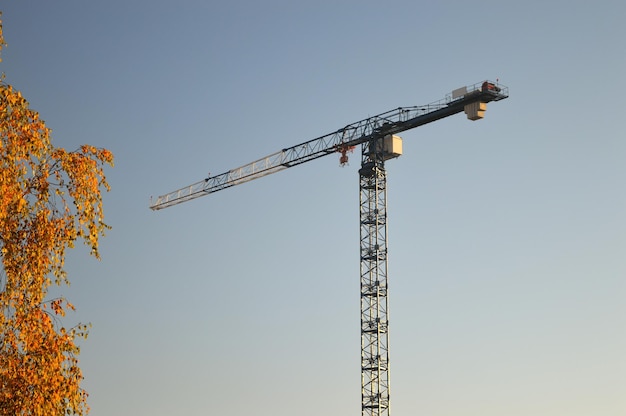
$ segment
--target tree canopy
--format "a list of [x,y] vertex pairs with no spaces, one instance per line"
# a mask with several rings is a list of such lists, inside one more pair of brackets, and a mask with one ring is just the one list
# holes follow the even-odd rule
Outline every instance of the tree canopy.
[[[113,165],[113,154],[105,149],[84,145],[74,151],[54,147],[51,142],[51,131],[18,90],[4,82],[4,74],[0,83],[0,252],[2,269],[0,275],[0,415],[43,415],[84,414],[88,413],[87,394],[80,384],[83,378],[78,362],[79,349],[76,340],[87,336],[88,325],[80,324],[66,329],[61,318],[74,306],[64,297],[49,298],[50,286],[70,284],[64,266],[66,248],[72,248],[77,240],[82,240],[90,249],[93,256],[99,259],[98,244],[108,226],[104,223],[102,190],[110,190],[103,171],[106,165]],[[0,53],[5,43],[0,20]]]

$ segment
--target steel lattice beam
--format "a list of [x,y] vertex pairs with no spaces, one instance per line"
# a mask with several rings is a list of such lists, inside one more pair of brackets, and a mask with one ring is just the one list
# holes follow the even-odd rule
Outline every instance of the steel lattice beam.
[[386,175],[382,151],[373,151],[369,149],[382,149],[382,146],[376,143],[382,136],[362,145],[362,164],[359,172],[360,190],[360,266],[361,342],[361,392],[363,416],[389,416],[389,367],[388,346],[389,342],[388,321],[387,274],[387,246]]
[[149,206],[154,210],[159,210],[257,179],[339,151],[343,148],[360,145],[369,142],[372,138],[387,134],[395,134],[430,123],[463,111],[467,105],[501,100],[508,97],[508,90],[504,85],[495,90],[486,90],[481,86],[488,81],[465,87],[465,95],[455,97],[450,94],[441,100],[423,106],[402,107],[353,123],[326,135],[286,148],[250,163],[217,175],[211,176],[190,185],[157,197]]

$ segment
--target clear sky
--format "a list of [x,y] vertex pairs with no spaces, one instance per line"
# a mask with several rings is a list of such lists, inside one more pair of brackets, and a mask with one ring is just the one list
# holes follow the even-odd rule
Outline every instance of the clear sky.
[[232,189],[154,213],[147,208],[151,198],[221,172],[396,107],[427,104],[461,86],[495,78],[510,88],[510,99],[488,105],[486,119],[472,123],[459,115],[404,133],[404,156],[388,163],[391,396],[393,415],[463,416],[622,416],[626,414],[626,133],[624,128],[626,85],[626,1],[312,1],[67,1],[5,1],[1,6],[7,43],[0,66],[7,82],[19,88],[53,130],[54,145],[72,150],[84,142],[112,150],[117,163],[107,174],[113,189],[105,198],[106,220],[113,228],[102,242],[102,262],[94,260],[80,247],[66,260],[73,286],[61,289],[79,309],[66,320],[93,323],[89,338],[82,346],[81,361],[93,416],[248,415],[289,416],[360,415],[358,156],[341,169],[336,154]]

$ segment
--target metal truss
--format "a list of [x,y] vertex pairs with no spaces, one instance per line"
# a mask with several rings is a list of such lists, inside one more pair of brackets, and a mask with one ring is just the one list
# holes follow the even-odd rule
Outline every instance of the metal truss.
[[389,336],[388,328],[387,241],[386,173],[382,151],[374,151],[383,147],[375,141],[382,140],[382,136],[362,145],[362,164],[359,172],[360,186],[360,284],[361,324],[361,395],[363,416],[388,416],[390,411],[389,374],[389,358],[388,354]]
[[481,82],[464,88],[464,95],[457,97],[448,94],[444,99],[423,106],[401,107],[350,124],[329,134],[286,148],[250,163],[217,175],[211,176],[185,187],[157,197],[150,205],[151,210],[159,210],[194,199],[280,171],[342,150],[349,147],[367,143],[375,137],[387,134],[396,134],[443,118],[462,111],[468,103],[497,101],[508,97],[508,88],[499,85],[498,90],[481,90]]

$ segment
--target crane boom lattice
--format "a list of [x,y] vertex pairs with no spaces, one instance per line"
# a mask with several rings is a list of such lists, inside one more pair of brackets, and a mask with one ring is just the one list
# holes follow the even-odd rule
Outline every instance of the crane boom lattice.
[[191,200],[283,170],[339,151],[346,146],[356,146],[367,142],[374,137],[390,134],[396,134],[440,119],[463,111],[474,104],[500,100],[508,97],[508,89],[500,84],[497,90],[482,88],[487,81],[463,88],[468,92],[460,97],[450,94],[443,99],[424,106],[400,107],[386,112],[348,125],[338,130],[320,137],[289,147],[247,164],[204,179],[185,187],[157,197],[151,204],[150,209],[159,210]]
[[508,88],[488,80],[455,90],[443,99],[425,106],[401,107],[348,125],[336,131],[282,150],[242,166],[214,176],[210,176],[188,186],[158,197],[149,208],[159,210],[262,177],[337,152],[342,154],[340,161],[345,162],[346,151],[361,144],[361,167],[359,171],[360,225],[361,391],[362,416],[390,416],[389,369],[388,255],[387,234],[387,176],[384,162],[401,154],[401,139],[394,135],[464,111],[471,121],[483,118],[487,103],[508,98]]

